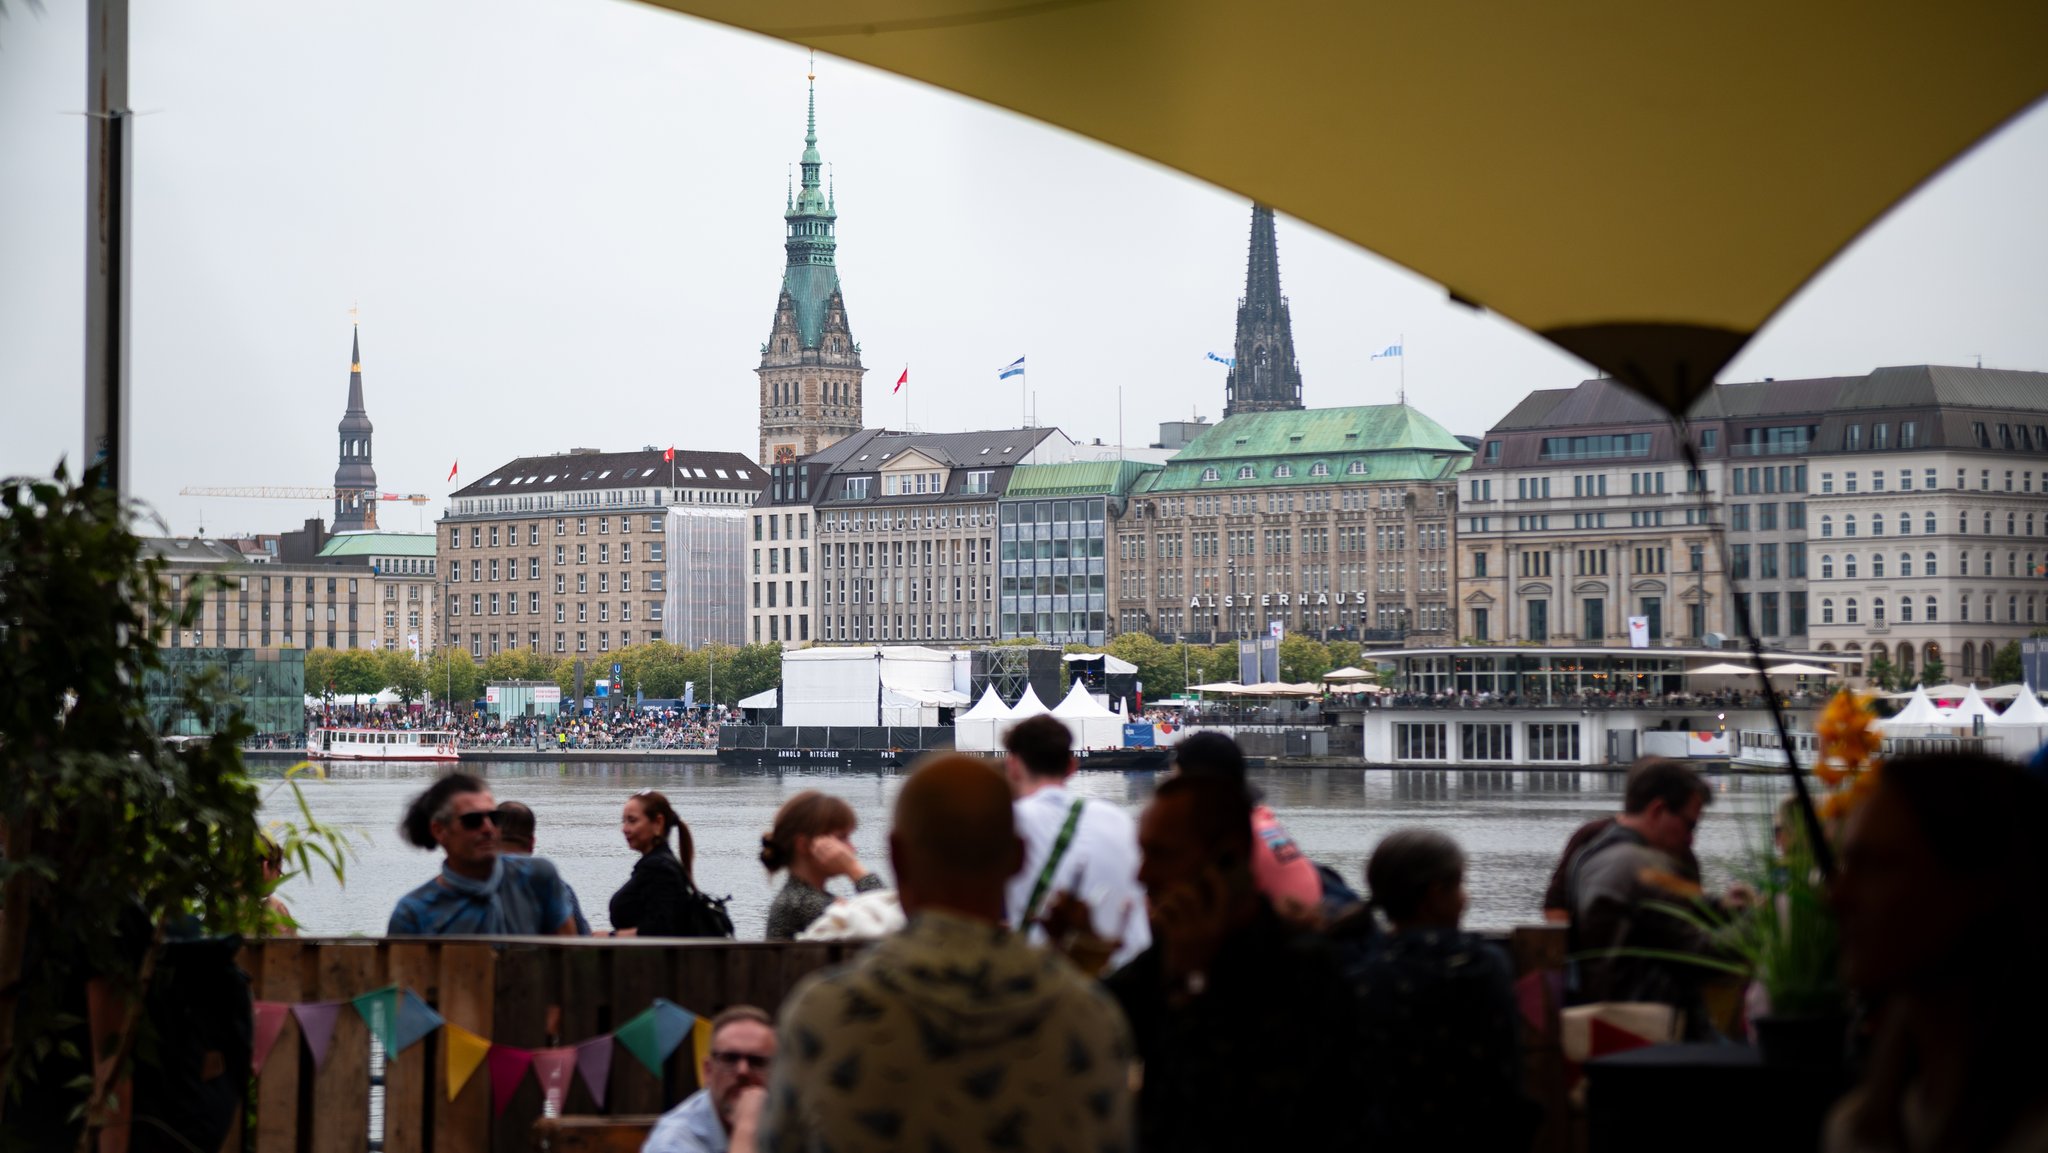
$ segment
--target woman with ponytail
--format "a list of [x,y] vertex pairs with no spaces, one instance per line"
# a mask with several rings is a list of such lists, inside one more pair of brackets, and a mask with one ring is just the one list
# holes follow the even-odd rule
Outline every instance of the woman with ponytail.
[[812,924],[835,900],[825,887],[831,878],[841,875],[852,881],[856,892],[863,893],[887,888],[885,881],[862,866],[849,841],[858,824],[851,806],[845,800],[813,790],[805,790],[791,797],[778,811],[772,829],[761,838],[760,859],[770,875],[787,869],[789,877],[768,908],[766,939],[790,940]]
[[[621,829],[628,846],[641,854],[629,880],[610,900],[610,916],[616,936],[705,937],[731,936],[731,927],[718,903],[698,892],[693,879],[694,845],[690,831],[661,792],[645,788],[628,799],[623,807]],[[707,911],[724,921],[723,928],[707,916]],[[670,845],[671,833],[677,841],[673,849]]]

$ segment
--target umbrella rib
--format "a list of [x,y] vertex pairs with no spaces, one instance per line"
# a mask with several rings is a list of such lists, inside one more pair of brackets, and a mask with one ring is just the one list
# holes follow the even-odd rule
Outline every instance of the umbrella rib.
[[767,34],[790,40],[804,40],[845,36],[869,36],[894,33],[938,30],[1028,18],[1062,10],[1101,4],[1106,0],[1040,0],[1034,3],[1018,4],[998,9],[987,9],[946,15],[893,20],[762,29]]

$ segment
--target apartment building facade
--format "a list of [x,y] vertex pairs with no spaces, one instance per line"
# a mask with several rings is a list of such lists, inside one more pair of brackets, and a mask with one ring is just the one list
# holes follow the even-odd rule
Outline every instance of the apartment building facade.
[[371,640],[365,647],[420,655],[432,651],[438,643],[439,596],[435,534],[370,531],[339,534],[328,538],[317,554],[317,562],[335,567],[352,569],[369,576],[370,602],[359,615],[367,618],[358,622]]
[[1276,621],[1287,631],[1387,645],[1445,642],[1453,625],[1458,478],[1471,463],[1472,449],[1421,412],[1405,404],[1241,413],[1211,426],[1132,492],[1127,515],[1112,528],[1115,630],[1207,643],[1265,633]]
[[1812,635],[1821,650],[1863,654],[1867,671],[1880,655],[1911,683],[1932,659],[1939,659],[1950,679],[1982,680],[1997,649],[2048,625],[2048,373],[1922,365],[1879,369],[1847,382],[1816,433],[1809,464],[1816,482],[1809,514],[1810,547],[1816,558],[1810,593],[1816,609]]
[[504,650],[572,654],[603,653],[664,637],[670,567],[667,529],[672,506],[741,510],[751,507],[766,481],[763,469],[743,454],[650,449],[613,454],[589,449],[513,460],[451,495],[448,511],[437,523],[445,631],[449,643],[479,659]]
[[[203,538],[147,538],[145,548],[168,561],[165,577],[172,617],[152,623],[164,644],[173,648],[289,649],[375,649],[383,647],[376,623],[377,590],[374,576],[365,568],[314,563],[287,564],[274,561],[263,549],[243,547],[251,542]],[[200,617],[184,630],[168,627],[191,599],[203,598]]]
[[769,488],[754,513],[749,553],[749,641],[790,644],[883,641],[951,643],[992,640],[998,636],[998,505],[1016,466],[1070,460],[1076,454],[1073,442],[1057,429],[1035,428],[934,434],[865,430],[771,472]]

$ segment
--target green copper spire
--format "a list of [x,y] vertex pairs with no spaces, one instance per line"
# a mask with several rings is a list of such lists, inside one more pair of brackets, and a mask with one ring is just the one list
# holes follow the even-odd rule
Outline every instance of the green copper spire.
[[783,286],[795,305],[800,337],[805,348],[818,347],[829,300],[838,290],[835,262],[836,211],[833,197],[822,184],[823,159],[817,148],[815,74],[810,76],[805,147],[800,160],[800,178],[785,211],[786,239],[786,266]]

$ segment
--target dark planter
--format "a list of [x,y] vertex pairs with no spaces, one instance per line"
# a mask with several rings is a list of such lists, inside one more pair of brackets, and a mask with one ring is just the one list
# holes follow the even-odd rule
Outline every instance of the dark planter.
[[1846,1014],[1792,1014],[1759,1016],[1752,1021],[1764,1065],[1785,1068],[1820,1069],[1840,1069],[1845,1063],[1849,1020]]

